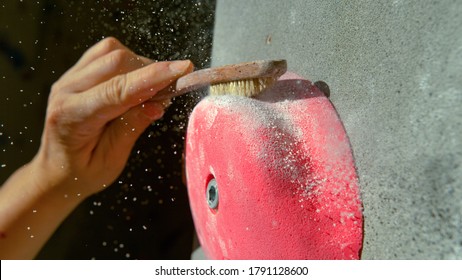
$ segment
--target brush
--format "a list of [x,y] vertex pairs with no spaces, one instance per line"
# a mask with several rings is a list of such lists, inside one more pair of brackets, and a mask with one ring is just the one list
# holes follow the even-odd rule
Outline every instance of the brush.
[[261,60],[255,61],[209,68],[196,71],[181,77],[166,90],[161,91],[150,100],[163,100],[174,97],[196,90],[210,86],[210,95],[235,95],[239,96],[252,97],[257,95],[265,89],[271,87],[281,75],[285,73],[287,69],[287,64],[286,60]]

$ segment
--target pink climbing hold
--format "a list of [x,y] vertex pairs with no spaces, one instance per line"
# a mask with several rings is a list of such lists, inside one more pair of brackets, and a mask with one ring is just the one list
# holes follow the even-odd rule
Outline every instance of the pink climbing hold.
[[255,98],[232,96],[207,97],[198,104],[191,115],[187,130],[186,149],[186,170],[189,199],[197,233],[205,254],[212,259],[359,259],[362,242],[362,211],[357,177],[350,145],[342,123],[329,99],[311,82],[292,73],[287,73],[278,80],[275,86],[263,92]]

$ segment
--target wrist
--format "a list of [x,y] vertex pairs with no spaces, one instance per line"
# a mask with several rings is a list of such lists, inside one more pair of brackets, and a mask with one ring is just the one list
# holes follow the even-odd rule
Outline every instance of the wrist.
[[73,208],[85,199],[85,195],[76,191],[70,185],[75,184],[70,171],[62,165],[52,163],[39,152],[28,165],[24,166],[30,181],[30,191],[35,193],[40,199],[44,199],[51,202],[55,205],[61,205],[63,204]]
[[0,189],[0,231],[3,237],[0,240],[0,258],[5,259],[26,259],[33,258],[59,225],[75,208],[83,199],[83,197],[73,196],[65,196],[62,192],[64,185],[58,185],[64,182],[51,171],[47,171],[36,157],[31,162],[25,165],[14,173],[4,184]]

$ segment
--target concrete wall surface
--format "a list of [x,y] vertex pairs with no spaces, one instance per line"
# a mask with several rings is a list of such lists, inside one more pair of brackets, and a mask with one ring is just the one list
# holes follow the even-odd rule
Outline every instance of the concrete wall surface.
[[312,81],[322,80],[330,86],[331,99],[343,122],[351,143],[359,176],[364,212],[364,239],[362,259],[462,259],[462,1],[396,1],[280,1],[234,0],[217,2],[212,64],[219,65],[259,59],[287,59],[289,70],[297,73]]

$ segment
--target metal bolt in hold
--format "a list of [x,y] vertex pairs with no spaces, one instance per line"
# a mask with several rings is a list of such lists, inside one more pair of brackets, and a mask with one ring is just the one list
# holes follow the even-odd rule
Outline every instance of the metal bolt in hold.
[[216,209],[218,206],[219,197],[218,194],[218,186],[216,181],[214,178],[210,180],[207,186],[206,195],[207,202],[210,208],[212,209]]
[[317,81],[313,84],[324,93],[327,98],[331,97],[330,96],[330,89],[327,83],[323,81]]

